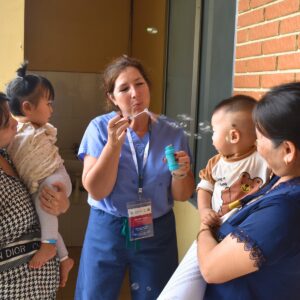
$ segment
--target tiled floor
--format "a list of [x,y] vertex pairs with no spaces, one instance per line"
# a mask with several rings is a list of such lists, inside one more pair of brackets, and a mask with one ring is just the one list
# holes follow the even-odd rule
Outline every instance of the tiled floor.
[[[59,289],[57,296],[57,300],[73,300],[74,298],[74,292],[75,288],[78,269],[80,257],[81,247],[70,247],[68,248],[69,252],[69,256],[73,258],[75,262],[74,268],[71,270],[70,274],[69,279],[65,288],[61,289]],[[130,292],[128,284],[128,278],[125,278],[121,291],[120,295],[119,300],[129,300],[131,299],[130,294]]]

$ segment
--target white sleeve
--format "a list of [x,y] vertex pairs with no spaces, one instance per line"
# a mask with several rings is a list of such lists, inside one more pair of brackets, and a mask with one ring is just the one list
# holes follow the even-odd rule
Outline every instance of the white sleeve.
[[202,189],[210,192],[213,193],[214,189],[214,185],[210,182],[206,180],[202,179],[198,184],[197,186],[197,190],[201,188]]

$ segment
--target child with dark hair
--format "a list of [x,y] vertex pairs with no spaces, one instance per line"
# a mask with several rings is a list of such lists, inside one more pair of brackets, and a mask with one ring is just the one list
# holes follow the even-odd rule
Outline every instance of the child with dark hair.
[[263,186],[268,181],[270,176],[270,172],[265,161],[256,150],[256,139],[255,126],[252,117],[252,112],[257,102],[251,97],[244,95],[236,95],[220,102],[215,108],[212,114],[213,144],[218,152],[218,154],[209,160],[205,169],[201,170],[199,175],[201,180],[197,187],[198,195],[198,206],[201,219],[212,218],[217,219],[227,213],[235,206],[239,204],[239,200],[249,194],[253,193]]
[[[10,110],[18,122],[18,126],[17,135],[10,144],[7,150],[15,165],[20,177],[26,185],[34,201],[37,213],[39,217],[41,228],[41,247],[35,254],[29,263],[30,267],[35,269],[40,268],[48,261],[56,255],[56,248],[61,262],[61,276],[60,285],[64,286],[67,280],[69,272],[73,266],[73,260],[68,257],[68,252],[62,238],[58,232],[58,221],[57,217],[47,212],[41,208],[39,198],[48,196],[42,191],[44,187],[48,187],[49,189],[64,190],[69,197],[71,190],[71,184],[69,176],[66,171],[59,153],[57,146],[55,147],[57,131],[55,127],[48,123],[53,111],[52,104],[54,97],[54,90],[50,81],[43,77],[38,75],[26,75],[27,63],[24,63],[17,71],[17,77],[8,84],[7,89],[7,95],[9,99]],[[51,196],[47,200],[51,203]]]

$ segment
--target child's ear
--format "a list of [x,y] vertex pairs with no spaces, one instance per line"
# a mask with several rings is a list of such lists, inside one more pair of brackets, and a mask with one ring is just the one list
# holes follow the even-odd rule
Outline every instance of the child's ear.
[[32,104],[28,101],[24,101],[21,106],[22,113],[26,116],[31,113],[32,109]]
[[231,129],[229,132],[229,142],[233,144],[235,144],[239,142],[241,137],[240,131],[236,129]]

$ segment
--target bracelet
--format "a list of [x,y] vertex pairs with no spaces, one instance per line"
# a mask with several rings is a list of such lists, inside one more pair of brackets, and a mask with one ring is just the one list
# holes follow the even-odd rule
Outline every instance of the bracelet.
[[210,231],[211,233],[211,228],[207,227],[209,228],[204,228],[200,230],[197,234],[196,239],[198,241],[199,236],[202,232],[206,231]]
[[186,177],[187,175],[187,173],[183,174],[176,174],[175,172],[171,172],[173,178],[178,179],[182,179]]

